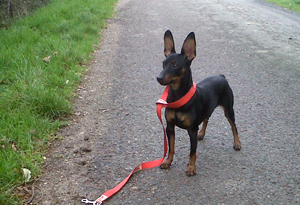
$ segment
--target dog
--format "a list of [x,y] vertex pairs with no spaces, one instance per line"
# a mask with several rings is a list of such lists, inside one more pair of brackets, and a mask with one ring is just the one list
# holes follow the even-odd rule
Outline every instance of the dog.
[[[236,150],[240,150],[241,146],[235,121],[235,116],[233,107],[234,101],[233,93],[224,75],[208,77],[196,85],[196,91],[192,98],[186,104],[179,108],[174,109],[170,108],[166,108],[165,112],[165,116],[167,124],[166,130],[167,134],[169,149],[168,155],[167,157],[160,166],[162,169],[166,169],[170,167],[172,162],[175,151],[175,126],[187,130],[190,137],[190,153],[188,165],[186,173],[188,176],[192,176],[196,174],[196,159],[197,141],[204,138],[207,125],[210,117],[216,107],[220,106],[224,109],[225,116],[228,120],[231,126],[234,138],[233,148]],[[189,33],[184,42],[180,53],[175,53],[175,46],[172,34],[170,30],[167,30],[164,35],[164,54],[166,58],[163,62],[163,71],[158,75],[157,80],[161,85],[169,85],[169,89],[167,101],[169,103],[176,101],[183,97],[190,89],[193,85],[192,73],[190,68],[192,61],[196,56],[196,42],[194,32]],[[198,126],[203,123],[201,130],[198,135]]]

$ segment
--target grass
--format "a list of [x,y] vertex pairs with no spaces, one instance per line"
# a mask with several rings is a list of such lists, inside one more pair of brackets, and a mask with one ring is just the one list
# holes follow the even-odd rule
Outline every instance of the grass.
[[274,3],[280,6],[294,11],[300,13],[300,0],[266,0],[266,1]]
[[116,0],[53,0],[46,7],[39,9],[32,15],[15,23],[6,30],[0,30],[0,204],[20,204],[23,199],[14,195],[14,188],[25,183],[21,168],[28,168],[32,173],[32,182],[41,172],[41,167],[43,163],[43,154],[48,143],[54,136],[55,131],[67,123],[62,120],[72,113],[72,105],[73,93],[85,71],[85,66],[92,57],[91,54],[99,40],[101,31],[105,26],[105,19],[111,17]]

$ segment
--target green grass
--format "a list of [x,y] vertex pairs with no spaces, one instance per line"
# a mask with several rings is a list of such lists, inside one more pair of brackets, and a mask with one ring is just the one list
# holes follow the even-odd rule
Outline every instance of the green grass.
[[274,3],[280,6],[294,11],[300,13],[300,0],[266,0],[266,1]]
[[[62,119],[72,114],[72,107],[73,93],[86,69],[84,65],[88,64],[92,57],[91,53],[99,41],[101,31],[105,26],[105,19],[112,16],[116,0],[54,0],[45,7],[39,9],[32,15],[15,23],[7,30],[0,30],[0,204],[20,204],[21,200],[13,194],[14,187],[22,185],[24,181],[21,169],[26,168],[32,171],[33,180],[40,174],[43,161],[43,153],[48,142],[52,137],[57,129],[66,124]],[[44,58],[50,56],[49,60]]]

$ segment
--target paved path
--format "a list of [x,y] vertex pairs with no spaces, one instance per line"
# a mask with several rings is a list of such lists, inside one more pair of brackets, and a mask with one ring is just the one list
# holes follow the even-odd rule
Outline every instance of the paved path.
[[242,150],[238,152],[232,149],[233,139],[229,125],[221,110],[217,108],[210,120],[205,139],[198,144],[197,175],[189,178],[185,174],[189,151],[189,137],[185,131],[176,130],[176,155],[172,166],[168,171],[155,168],[136,173],[122,190],[109,200],[105,204],[247,204],[300,204],[300,144],[299,139],[300,123],[300,15],[257,0],[120,0],[117,6],[118,13],[115,18],[109,20],[108,28],[104,31],[99,50],[95,54],[95,60],[77,93],[78,97],[74,106],[75,115],[69,126],[61,131],[63,140],[55,144],[47,157],[46,172],[37,186],[35,204],[80,204],[81,197],[95,199],[107,190],[112,188],[125,178],[137,164],[163,157],[163,134],[155,112],[155,103],[164,89],[155,80],[162,68],[163,54],[163,33],[169,28],[173,33],[176,47],[179,52],[184,39],[189,32],[194,31],[196,35],[197,47],[197,56],[192,64],[193,78],[196,83],[205,77],[223,73],[230,83],[235,95],[236,122],[242,144]]

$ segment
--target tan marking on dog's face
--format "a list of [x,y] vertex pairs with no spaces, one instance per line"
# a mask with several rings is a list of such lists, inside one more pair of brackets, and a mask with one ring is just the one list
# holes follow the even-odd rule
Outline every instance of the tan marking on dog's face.
[[186,68],[184,68],[183,67],[182,72],[180,76],[177,76],[171,77],[171,81],[172,81],[171,85],[173,90],[177,90],[179,88],[181,79],[185,76],[186,70]]

